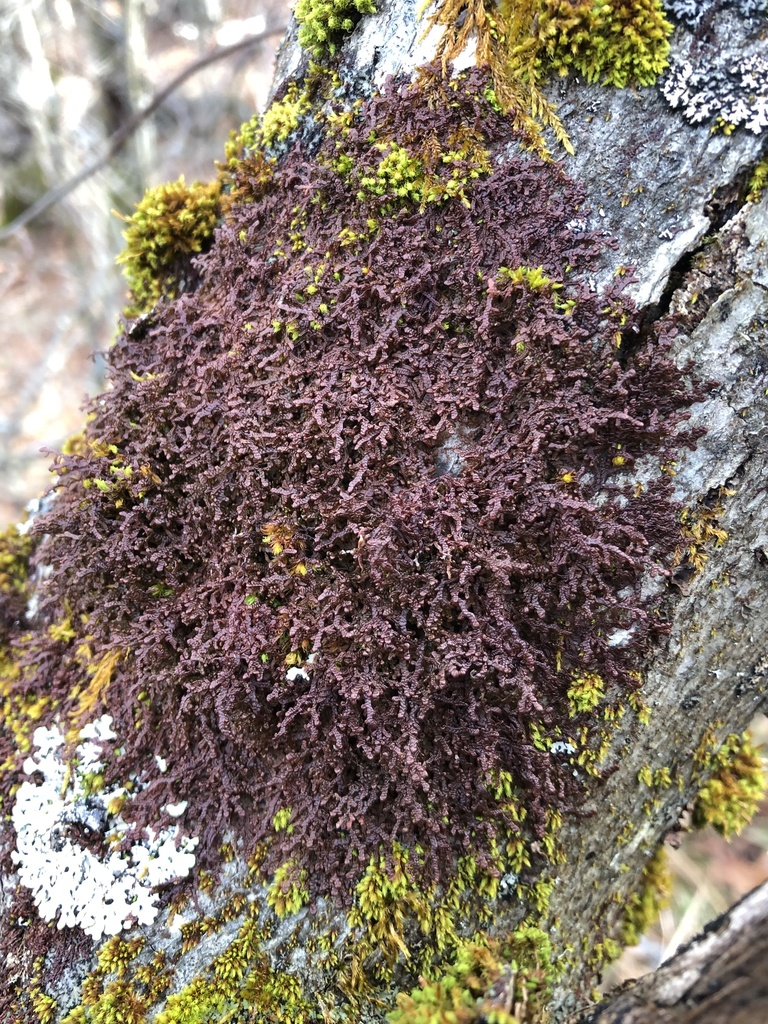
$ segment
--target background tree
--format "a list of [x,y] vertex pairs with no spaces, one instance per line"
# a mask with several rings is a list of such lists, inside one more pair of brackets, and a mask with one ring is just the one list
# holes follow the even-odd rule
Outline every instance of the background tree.
[[279,59],[272,106],[229,144],[218,185],[150,189],[128,226],[125,255],[134,299],[110,358],[110,390],[93,403],[85,432],[59,457],[57,498],[23,537],[8,533],[3,554],[5,911],[2,939],[12,971],[4,997],[10,1019],[87,1021],[346,1020],[437,1021],[561,1018],[585,1002],[603,966],[643,929],[663,887],[663,843],[686,809],[729,834],[748,820],[763,790],[760,760],[742,729],[765,700],[765,200],[760,200],[768,71],[760,46],[766,18],[758,6],[537,4],[439,6],[420,21],[404,6],[301,4]]

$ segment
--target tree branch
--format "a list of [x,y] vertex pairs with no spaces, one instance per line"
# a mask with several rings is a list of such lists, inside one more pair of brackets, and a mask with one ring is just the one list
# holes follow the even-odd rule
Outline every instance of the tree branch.
[[570,1019],[569,1024],[720,1024],[727,1020],[732,1024],[757,1024],[768,1019],[768,887],[766,882],[712,924],[673,958],[653,973],[642,978],[609,1002]]
[[75,175],[62,184],[48,191],[0,231],[0,242],[6,241],[48,209],[60,202],[116,156],[145,120],[153,115],[172,93],[191,77],[209,65],[255,45],[269,37],[283,34],[287,29],[284,24],[272,27],[227,46],[218,47],[191,63],[158,92],[148,104],[136,113],[111,136],[106,151],[84,167]]

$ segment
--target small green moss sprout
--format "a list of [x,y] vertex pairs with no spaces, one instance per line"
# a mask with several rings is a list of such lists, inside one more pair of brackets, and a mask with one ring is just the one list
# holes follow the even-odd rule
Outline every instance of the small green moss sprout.
[[309,898],[309,893],[305,887],[306,873],[298,868],[294,862],[288,861],[279,867],[275,872],[273,881],[267,892],[267,903],[274,910],[278,917],[284,917],[298,912],[307,902]]
[[0,536],[0,592],[24,596],[29,570],[29,561],[34,548],[33,539],[28,535],[21,535],[16,525],[10,525]]
[[351,32],[360,16],[377,12],[375,5],[371,0],[298,0],[294,13],[299,26],[299,44],[319,58],[326,53],[334,54],[341,34]]
[[750,178],[746,200],[752,203],[758,203],[761,199],[766,188],[768,188],[768,157],[757,163]]
[[567,692],[571,717],[594,710],[599,704],[604,694],[604,683],[601,677],[595,673],[584,673],[574,675],[572,683]]
[[262,116],[259,131],[261,145],[268,147],[273,146],[279,142],[284,142],[299,125],[301,116],[309,111],[311,104],[307,89],[302,91],[293,81],[289,86],[286,95],[282,100],[274,101]]
[[656,920],[660,911],[668,903],[671,892],[671,878],[668,866],[665,847],[661,845],[649,860],[641,873],[639,888],[628,898],[622,927],[621,938],[624,945],[636,945],[643,935]]

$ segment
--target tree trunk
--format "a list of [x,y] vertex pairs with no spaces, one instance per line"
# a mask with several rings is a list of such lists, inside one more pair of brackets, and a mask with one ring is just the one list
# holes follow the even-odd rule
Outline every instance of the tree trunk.
[[[59,489],[24,538],[7,534],[2,551],[4,911],[0,941],[9,965],[0,1017],[21,1022],[385,1021],[559,1021],[587,1006],[602,967],[652,919],[664,884],[663,845],[686,813],[730,835],[747,821],[763,790],[761,762],[742,731],[767,702],[768,506],[765,501],[768,370],[768,197],[762,197],[768,81],[761,5],[668,5],[698,22],[668,24],[653,0],[606,14],[600,4],[450,4],[421,17],[405,3],[300,4],[277,63],[272,108],[231,144],[218,189],[154,189],[129,226],[126,260],[134,303],[111,356],[111,388],[93,406],[85,432],[59,460]],[[694,1020],[702,971],[689,984],[689,957],[725,952],[718,1013],[766,998],[760,981],[745,999],[730,981],[734,927],[764,897],[753,897],[704,944],[661,970],[657,979],[583,1020]]]

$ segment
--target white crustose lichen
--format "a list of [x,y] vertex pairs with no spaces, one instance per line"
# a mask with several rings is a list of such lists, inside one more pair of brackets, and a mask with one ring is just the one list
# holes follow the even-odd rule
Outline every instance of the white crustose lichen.
[[[198,839],[179,835],[179,825],[154,831],[146,828],[144,839],[125,850],[115,849],[129,829],[118,810],[132,795],[119,786],[102,792],[90,792],[93,779],[103,768],[99,743],[115,739],[111,717],[106,714],[80,731],[81,742],[70,765],[60,756],[66,740],[57,726],[36,729],[32,738],[36,750],[24,763],[24,772],[32,778],[19,787],[12,814],[18,844],[12,855],[21,883],[30,889],[41,917],[48,922],[58,918],[58,927],[80,927],[96,941],[104,935],[114,935],[137,924],[149,925],[159,912],[154,888],[187,875],[193,867]],[[170,813],[182,807],[181,803],[167,808]]]

